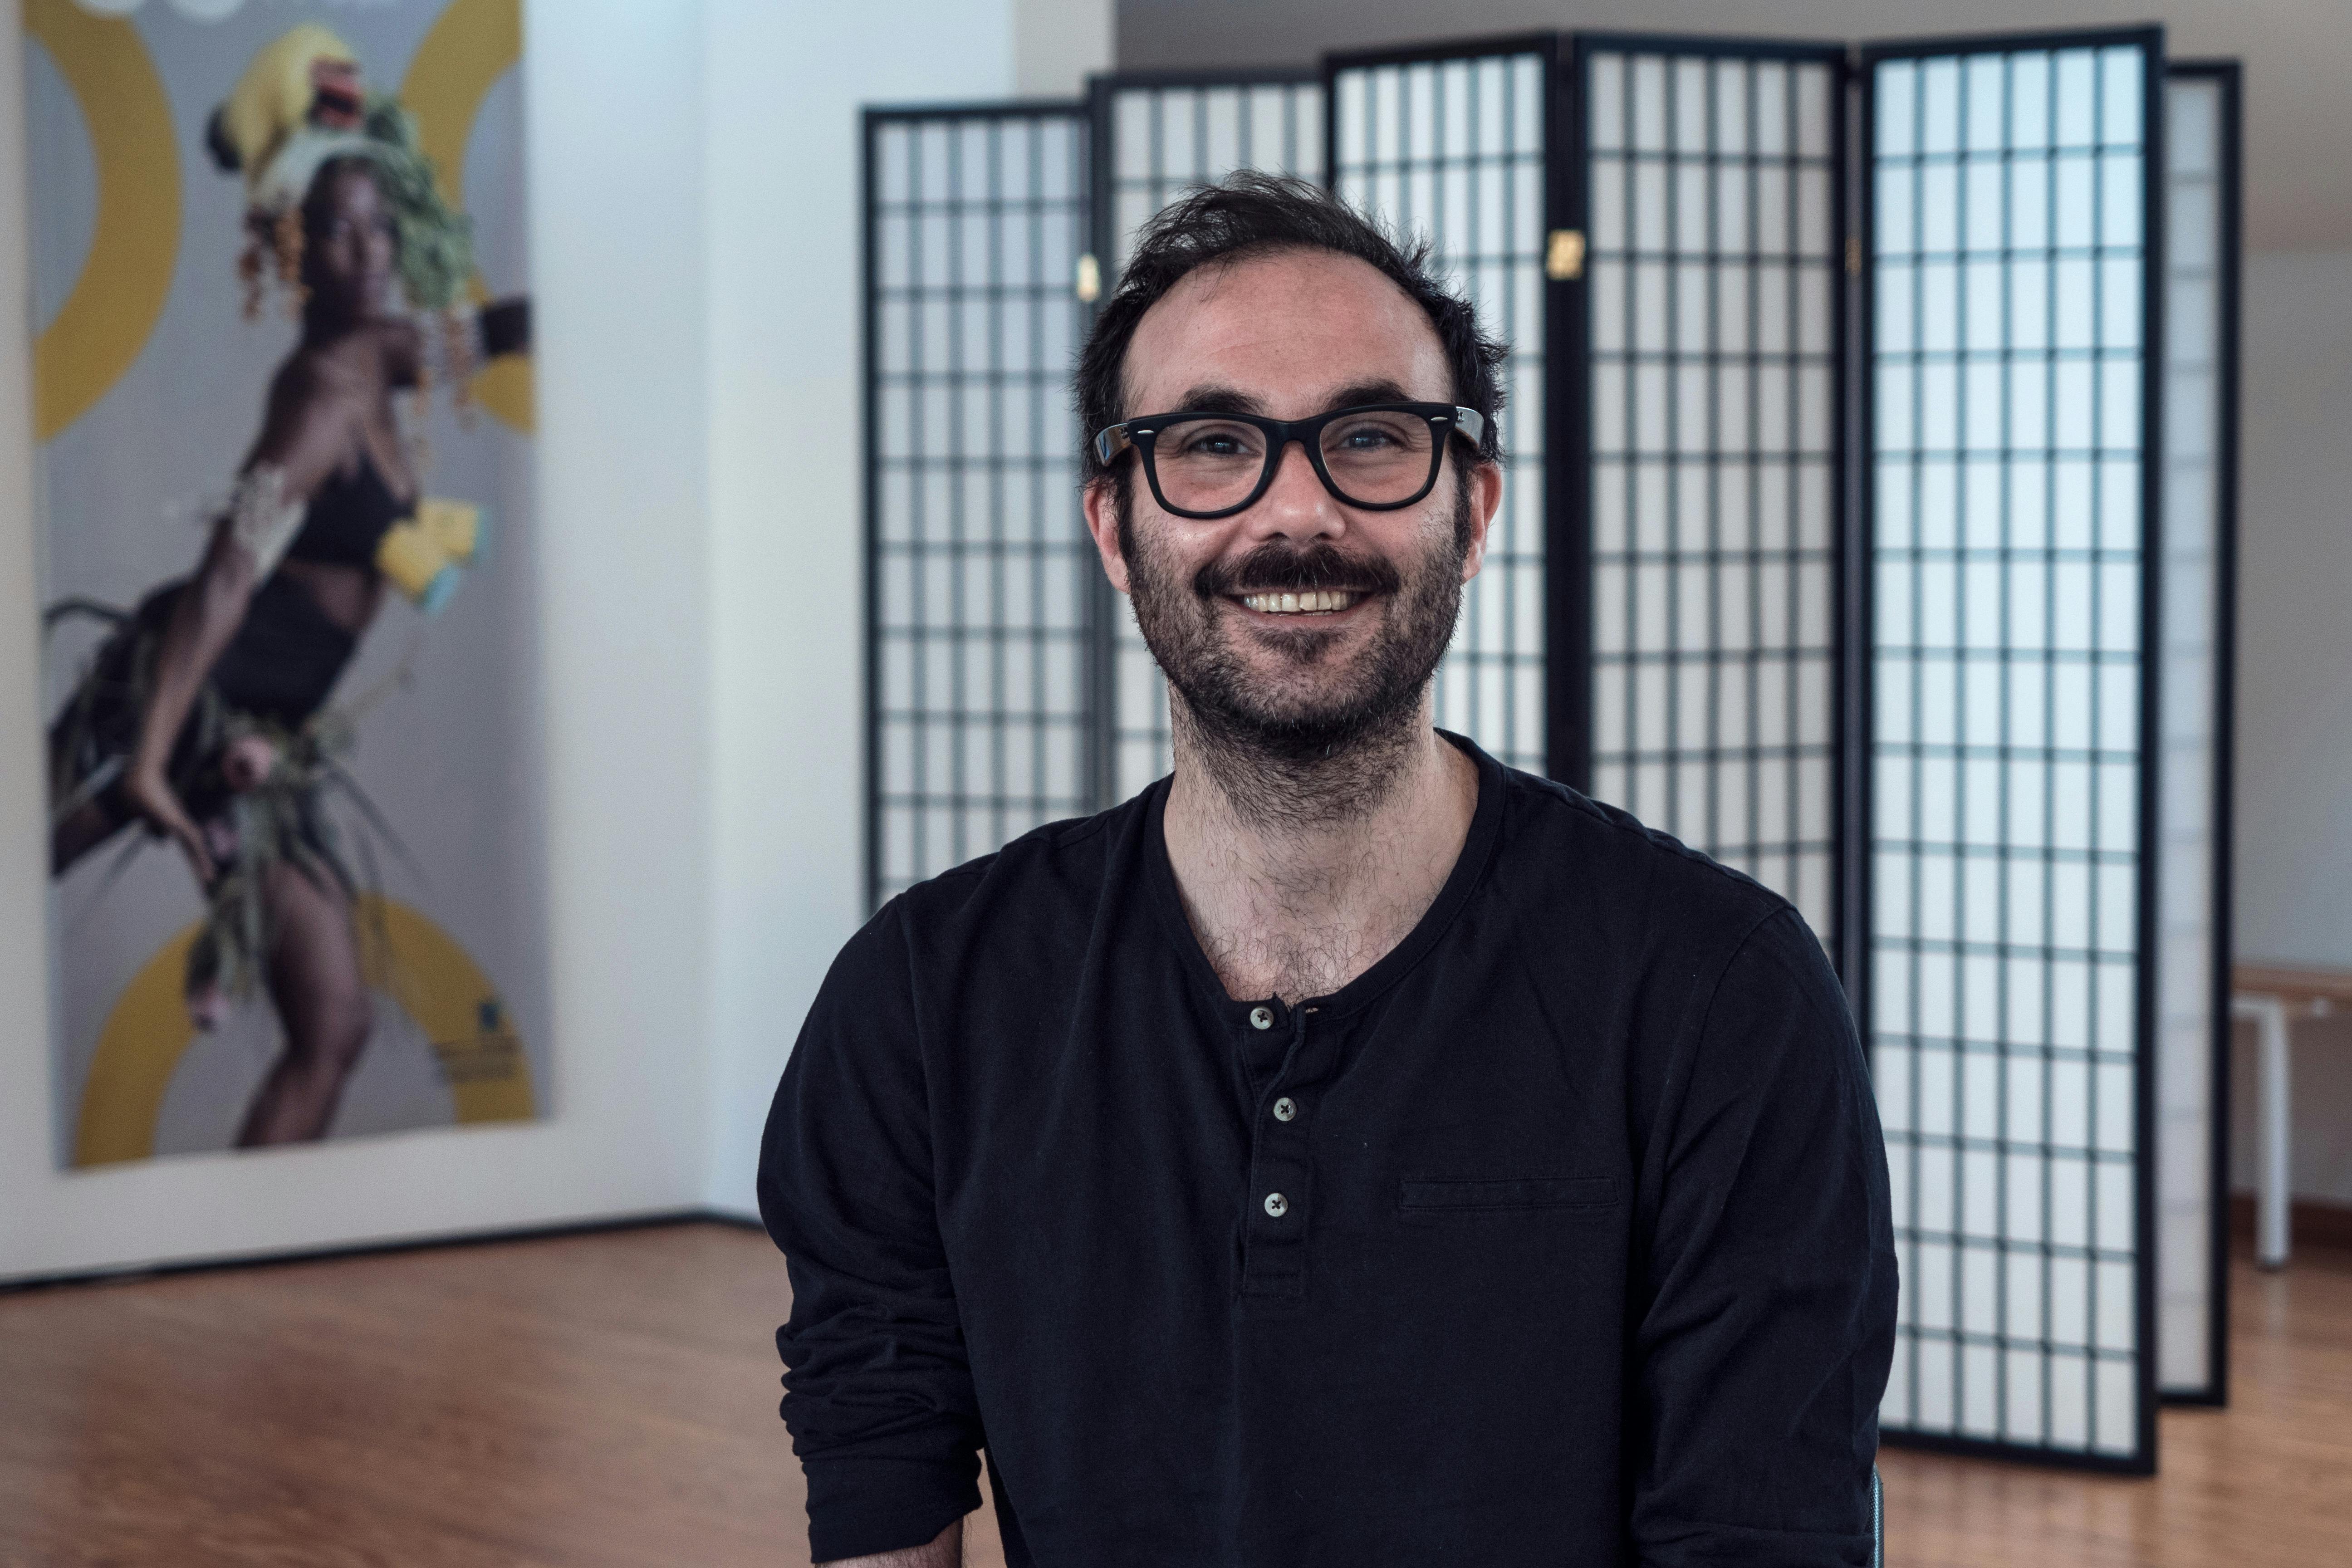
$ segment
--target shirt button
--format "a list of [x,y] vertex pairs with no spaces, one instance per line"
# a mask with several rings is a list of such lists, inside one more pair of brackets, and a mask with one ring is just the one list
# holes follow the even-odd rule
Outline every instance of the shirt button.
[[1255,1028],[1264,1030],[1270,1028],[1274,1022],[1274,1016],[1271,1009],[1264,1006],[1254,1007],[1249,1016],[1250,1022]]
[[1273,1114],[1277,1121],[1287,1122],[1294,1119],[1297,1110],[1293,1100],[1287,1097],[1278,1098],[1272,1108]]
[[1268,1194],[1264,1202],[1265,1210],[1270,1216],[1280,1217],[1286,1214],[1289,1205],[1286,1198],[1279,1192]]

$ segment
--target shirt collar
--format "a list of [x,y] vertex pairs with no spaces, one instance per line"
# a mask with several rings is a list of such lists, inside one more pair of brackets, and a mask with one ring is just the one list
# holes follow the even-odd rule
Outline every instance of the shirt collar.
[[[1463,751],[1478,768],[1478,795],[1471,825],[1456,862],[1435,900],[1402,942],[1340,990],[1300,1003],[1328,1020],[1357,1010],[1393,985],[1444,937],[1483,878],[1500,834],[1503,788],[1502,765],[1466,738],[1441,729],[1436,733]],[[1235,1028],[1244,1026],[1255,1007],[1272,1008],[1278,1025],[1287,1030],[1291,1010],[1276,998],[1234,999],[1229,995],[1200,945],[1184,913],[1166,846],[1164,815],[1173,774],[1153,784],[1147,796],[1144,852],[1150,899],[1159,913],[1165,934],[1199,990]]]

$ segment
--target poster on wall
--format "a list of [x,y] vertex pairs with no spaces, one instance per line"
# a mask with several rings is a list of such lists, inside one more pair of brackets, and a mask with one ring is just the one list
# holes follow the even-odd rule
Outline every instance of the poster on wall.
[[50,882],[50,991],[58,1162],[68,1168],[543,1115],[549,1084],[531,460],[532,391],[518,0],[23,0]]

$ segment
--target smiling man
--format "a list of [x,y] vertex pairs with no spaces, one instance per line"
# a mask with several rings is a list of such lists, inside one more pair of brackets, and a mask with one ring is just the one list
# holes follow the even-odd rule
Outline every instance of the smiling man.
[[1175,772],[1116,810],[1038,831],[892,900],[836,960],[782,1078],[762,1152],[761,1207],[793,1277],[783,1414],[804,1468],[815,1559],[929,1568],[957,1564],[984,1447],[1008,1563],[1064,1568],[1863,1564],[1871,1552],[1869,1479],[1895,1308],[1885,1159],[1861,1055],[1842,994],[1811,932],[1780,897],[1610,809],[1433,728],[1431,683],[1499,502],[1500,349],[1411,250],[1314,186],[1245,174],[1194,193],[1147,227],[1080,365],[1090,532],[1170,684]]

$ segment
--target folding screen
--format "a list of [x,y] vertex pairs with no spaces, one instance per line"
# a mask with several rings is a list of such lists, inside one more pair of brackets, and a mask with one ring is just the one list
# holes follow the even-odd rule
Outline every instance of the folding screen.
[[[1268,72],[1246,74],[1133,74],[1096,79],[1090,99],[1095,131],[1097,190],[1093,252],[1101,261],[1097,287],[1108,291],[1123,268],[1137,229],[1192,184],[1213,181],[1244,167],[1321,179],[1324,169],[1325,111],[1319,80],[1310,73]],[[1102,586],[1105,620],[1115,631],[1106,646],[1101,717],[1109,732],[1101,752],[1109,773],[1100,783],[1101,805],[1127,799],[1172,766],[1166,686],[1132,619],[1106,580]]]
[[1137,226],[1185,184],[1244,166],[1309,171],[1397,227],[1430,237],[1441,264],[1511,346],[1506,500],[1438,682],[1438,717],[1511,763],[1586,787],[1791,897],[1838,957],[1867,1038],[1887,1140],[1904,1280],[1898,1354],[1881,1419],[1890,1438],[2133,1470],[2153,1468],[2154,1397],[2221,1399],[2225,1317],[2221,1187],[2237,115],[2234,68],[2165,67],[2154,28],[1871,47],[1554,34],[1328,58],[1318,84],[1297,77],[1103,79],[1084,103],[875,113],[868,121],[873,876],[876,900],[1045,819],[1111,805],[1170,765],[1163,689],[1079,528],[1066,375],[1096,294],[1112,283]]
[[1067,375],[1086,320],[1073,283],[1088,242],[1089,136],[1081,105],[870,111],[866,118],[866,377],[869,888],[877,902],[900,888],[992,849],[1034,825],[1095,808],[1091,676],[1097,568],[1076,508],[1076,436]]
[[1584,237],[1580,332],[1587,379],[1570,419],[1566,456],[1583,477],[1576,496],[1590,524],[1590,791],[1785,893],[1836,952],[1843,321],[1845,47],[1824,46],[1587,35],[1576,38],[1570,220]]
[[2236,64],[2173,64],[2167,74],[2165,147],[2167,163],[2161,694],[2156,1087],[2158,1384],[2167,1399],[2220,1404],[2226,1394],[2227,1273],[2226,1148],[2230,658],[2234,512],[2239,78]]
[[1485,325],[1512,347],[1501,436],[1508,456],[1503,505],[1491,526],[1483,569],[1465,591],[1459,629],[1436,679],[1437,723],[1471,737],[1509,766],[1553,772],[1547,748],[1547,522],[1558,510],[1548,458],[1546,258],[1553,209],[1550,161],[1558,38],[1547,34],[1531,39],[1328,58],[1324,70],[1330,111],[1331,184],[1342,196],[1404,229],[1430,237],[1441,266],[1477,307]]
[[1885,1425],[1906,1435],[2142,1470],[2154,1468],[2151,1080],[2155,665],[2153,650],[2158,385],[2161,33],[2150,30],[1895,46],[1864,51],[1869,549],[1872,552],[1869,956],[1858,983],[1887,1141],[1904,1293]]

